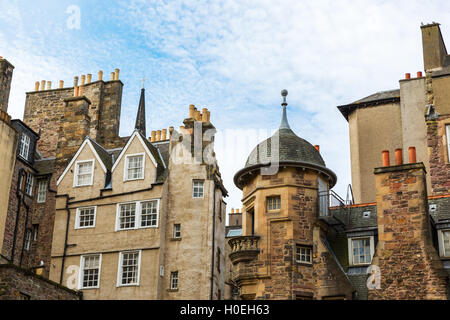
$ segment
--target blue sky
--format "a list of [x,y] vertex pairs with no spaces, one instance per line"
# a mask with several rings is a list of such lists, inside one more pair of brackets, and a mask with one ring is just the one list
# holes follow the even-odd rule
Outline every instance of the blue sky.
[[[189,103],[199,108],[206,107],[211,111],[211,120],[220,132],[216,147],[222,175],[229,190],[228,207],[240,207],[241,192],[232,183],[233,174],[241,168],[254,145],[279,126],[281,116],[280,89],[288,88],[288,115],[292,130],[313,144],[319,144],[326,165],[338,174],[337,192],[345,197],[346,187],[351,181],[347,122],[335,107],[380,91],[398,88],[398,81],[407,72],[414,73],[423,69],[420,23],[440,22],[444,38],[450,39],[450,1],[348,1],[257,0],[197,1],[70,1],[58,0],[36,1],[0,0],[0,54],[15,65],[9,112],[15,118],[22,118],[26,91],[33,91],[35,80],[50,80],[55,88],[58,80],[65,80],[67,86],[72,85],[73,76],[92,73],[95,80],[99,69],[103,70],[106,80],[115,68],[119,68],[124,86],[120,134],[128,136],[133,129],[142,77],[146,77],[147,130],[180,126],[187,115]],[[67,10],[73,5],[80,9],[80,28],[69,28],[67,22],[72,16]]]

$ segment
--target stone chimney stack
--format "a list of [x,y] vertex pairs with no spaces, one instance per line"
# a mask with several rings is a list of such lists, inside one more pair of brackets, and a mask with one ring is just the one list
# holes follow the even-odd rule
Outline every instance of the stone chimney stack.
[[[432,244],[428,208],[425,165],[421,163],[401,163],[398,152],[396,152],[396,165],[379,167],[374,170],[376,186],[378,232],[379,239],[372,264],[379,267],[380,287],[369,289],[369,299],[387,299],[391,300],[404,299],[447,299],[446,273],[436,250]],[[415,160],[415,155],[411,155],[410,160]]]
[[421,26],[422,36],[423,53],[424,63],[424,67],[425,71],[438,70],[445,66],[450,62],[440,28],[440,23],[434,23]]

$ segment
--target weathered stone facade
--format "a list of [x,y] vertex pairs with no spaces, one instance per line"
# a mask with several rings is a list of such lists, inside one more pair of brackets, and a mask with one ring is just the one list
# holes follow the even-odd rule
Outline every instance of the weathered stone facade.
[[13,73],[14,66],[5,59],[0,56],[0,110],[6,113],[8,109],[9,93],[10,95],[11,84]]
[[444,269],[438,253],[432,244],[427,198],[424,164],[418,163],[395,166],[391,166],[375,169],[375,175],[377,190],[378,232],[379,241],[372,264],[380,268],[380,289],[369,290],[369,299],[447,299],[447,273]]

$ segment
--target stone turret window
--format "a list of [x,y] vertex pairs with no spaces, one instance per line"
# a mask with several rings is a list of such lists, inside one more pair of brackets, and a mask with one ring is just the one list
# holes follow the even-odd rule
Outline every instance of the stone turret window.
[[267,198],[267,211],[280,210],[281,206],[281,197],[279,196],[272,196]]
[[101,255],[86,255],[81,257],[81,263],[80,261],[81,270],[80,289],[99,288],[100,278],[101,259]]
[[132,180],[136,180],[143,179],[144,177],[144,165],[145,159],[144,154],[138,154],[134,155],[130,155],[126,156],[125,179],[125,181]]
[[22,132],[19,148],[19,154],[23,159],[28,160],[29,154],[30,144],[31,140],[29,136],[23,133]]
[[312,262],[312,248],[310,247],[303,246],[297,245],[296,248],[296,262],[300,263],[304,263],[311,264]]
[[170,289],[173,290],[177,290],[178,288],[178,271],[174,271],[176,272],[171,272],[170,283]]
[[204,181],[202,180],[194,180],[193,183],[193,198],[203,198],[204,194]]
[[93,184],[93,182],[94,160],[89,160],[85,161],[77,161],[75,166],[74,187],[88,186]]

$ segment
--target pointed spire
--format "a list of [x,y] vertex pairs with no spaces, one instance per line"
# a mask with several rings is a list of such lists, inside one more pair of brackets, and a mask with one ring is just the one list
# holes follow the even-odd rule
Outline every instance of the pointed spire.
[[145,89],[143,88],[142,87],[141,92],[139,104],[136,121],[135,128],[135,129],[139,130],[141,134],[145,137],[146,137],[146,126],[145,107]]
[[285,89],[284,88],[281,92],[282,98],[283,96],[283,101],[281,105],[282,105],[283,109],[282,121],[281,122],[279,130],[280,129],[290,129],[290,127],[287,119],[286,106],[288,105],[286,101],[286,96],[288,95],[288,91]]

